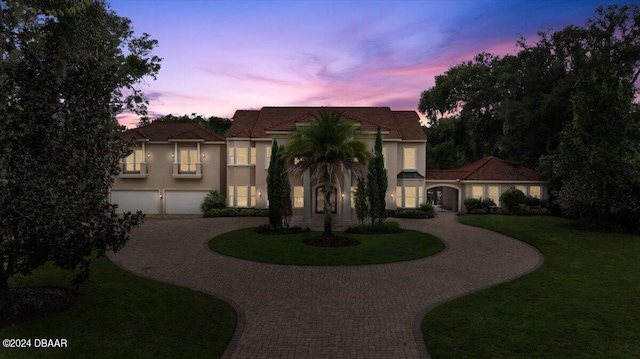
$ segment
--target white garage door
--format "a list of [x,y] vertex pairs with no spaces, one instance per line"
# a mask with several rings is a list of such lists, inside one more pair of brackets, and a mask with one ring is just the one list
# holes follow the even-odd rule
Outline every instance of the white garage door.
[[146,214],[158,214],[159,195],[159,191],[146,191],[124,190],[112,190],[111,195],[111,203],[118,204],[117,213],[125,212],[129,211],[133,212],[140,210]]
[[165,208],[166,214],[202,214],[200,206],[208,191],[166,191]]

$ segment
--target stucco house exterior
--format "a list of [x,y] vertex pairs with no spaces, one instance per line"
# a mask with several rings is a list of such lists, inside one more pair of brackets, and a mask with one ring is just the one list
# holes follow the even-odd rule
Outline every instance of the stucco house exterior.
[[110,194],[110,202],[118,204],[118,211],[131,211],[140,210],[148,214],[193,214],[200,213],[200,205],[209,190],[215,189],[223,191],[226,186],[226,147],[224,138],[198,125],[187,123],[156,122],[146,126],[129,130],[122,134],[120,138],[133,140],[132,154],[121,161],[122,170],[120,175],[115,178]]
[[[227,155],[226,184],[227,206],[232,207],[251,207],[264,208],[268,207],[266,180],[273,139],[277,139],[279,145],[287,145],[291,132],[298,126],[312,120],[314,115],[323,108],[317,107],[264,107],[259,110],[238,110],[233,117],[233,123],[227,134]],[[330,109],[343,113],[343,120],[355,123],[361,132],[360,138],[373,150],[376,131],[380,127],[383,137],[383,153],[388,176],[387,209],[414,208],[424,201],[425,197],[426,136],[422,130],[417,113],[413,111],[393,111],[388,107],[341,107]],[[324,183],[317,183],[308,172],[301,176],[290,175],[292,205],[294,212],[294,219],[299,219],[297,224],[306,225],[321,220],[323,203],[321,193]],[[356,179],[349,173],[338,173],[339,183],[333,184],[336,188],[333,212],[335,217],[334,223],[347,225],[355,220],[355,206],[354,195],[356,187]]]
[[442,186],[442,207],[455,211],[466,212],[463,202],[467,198],[491,199],[500,207],[500,195],[514,186],[526,195],[543,199],[547,199],[547,181],[541,173],[524,167],[515,165],[493,156],[490,156],[453,170],[427,170],[426,181],[426,190]]

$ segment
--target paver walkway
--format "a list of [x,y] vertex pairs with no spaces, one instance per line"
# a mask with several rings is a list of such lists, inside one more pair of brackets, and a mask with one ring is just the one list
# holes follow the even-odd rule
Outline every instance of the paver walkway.
[[435,256],[412,261],[389,264],[343,267],[288,266],[258,263],[223,256],[208,250],[207,241],[214,236],[232,229],[263,224],[265,218],[237,218],[150,220],[133,232],[131,241],[122,251],[111,257],[118,265],[143,276],[207,292],[232,302],[239,312],[239,327],[223,357],[232,358],[427,358],[428,354],[420,332],[420,322],[427,308],[457,296],[515,278],[531,271],[542,263],[542,255],[534,248],[524,243],[490,231],[459,224],[453,213],[439,213],[434,220],[400,220],[402,226],[434,234],[445,242],[449,248]]

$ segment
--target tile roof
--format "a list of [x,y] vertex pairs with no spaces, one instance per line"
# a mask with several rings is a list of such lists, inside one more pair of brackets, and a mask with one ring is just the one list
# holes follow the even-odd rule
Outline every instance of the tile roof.
[[121,134],[121,138],[126,139],[147,139],[151,141],[167,141],[173,139],[199,139],[207,141],[225,141],[225,138],[201,126],[192,123],[172,122],[152,122],[151,124],[141,127],[129,130]]
[[520,166],[512,164],[497,157],[490,156],[453,170],[427,170],[427,180],[454,180],[495,181],[546,181],[545,177],[539,172]]
[[[233,117],[233,122],[226,137],[240,137],[263,138],[270,137],[266,131],[290,131],[295,129],[296,123],[311,121],[315,113],[327,107],[264,107],[260,110],[238,110]],[[391,111],[389,107],[331,107],[330,109],[343,113],[345,120],[359,123],[361,129],[375,131],[378,127],[389,133],[383,137],[390,139],[426,140],[426,136],[422,130],[417,113],[413,111]]]

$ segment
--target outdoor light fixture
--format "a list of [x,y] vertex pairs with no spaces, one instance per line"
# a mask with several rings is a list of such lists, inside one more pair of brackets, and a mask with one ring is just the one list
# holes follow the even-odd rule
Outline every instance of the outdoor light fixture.
[[175,158],[175,153],[172,153],[171,156],[173,158]]
[[163,197],[163,195],[161,193],[159,197],[160,197],[161,200]]
[[262,198],[262,193],[260,190],[259,193],[258,193],[260,198]]
[[151,157],[151,153],[147,153],[147,158],[150,158]]
[[393,199],[394,197],[394,193],[392,192],[394,191],[390,192],[390,198]]
[[341,196],[343,200],[345,196],[343,192],[341,195]]
[[201,157],[204,158],[206,157],[205,153],[202,153]]

